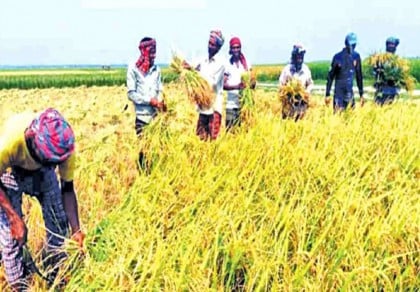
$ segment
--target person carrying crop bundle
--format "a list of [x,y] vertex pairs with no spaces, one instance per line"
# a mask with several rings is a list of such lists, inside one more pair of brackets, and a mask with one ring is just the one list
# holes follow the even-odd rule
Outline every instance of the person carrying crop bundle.
[[[67,257],[62,248],[65,239],[71,226],[71,237],[82,249],[85,235],[80,228],[77,199],[73,183],[76,160],[75,147],[75,139],[73,131],[69,124],[57,110],[50,108],[38,114],[34,119],[33,114],[21,114],[11,118],[6,124],[5,129],[0,137],[0,211],[0,245],[2,256],[2,262],[5,269],[6,279],[14,291],[21,291],[28,287],[27,278],[31,272],[25,265],[23,257],[23,247],[26,243],[27,237],[27,228],[23,219],[22,208],[22,194],[25,193],[36,198],[40,203],[46,231],[46,237],[45,254],[49,256],[45,262],[49,269],[49,278],[55,278],[60,263]],[[55,170],[58,166],[61,182],[59,183]]]
[[202,59],[193,67],[185,61],[183,67],[190,70],[197,70],[203,78],[207,81],[210,86],[210,90],[212,90],[212,102],[210,106],[197,105],[199,115],[196,129],[196,133],[200,138],[201,140],[216,139],[220,131],[222,117],[223,99],[223,86],[225,67],[225,62],[222,57],[218,53],[225,42],[221,30],[211,30],[208,43],[208,56]]
[[[376,104],[380,105],[389,104],[393,102],[395,98],[398,94],[400,87],[396,85],[395,80],[386,78],[385,67],[392,66],[390,62],[377,62],[373,68],[374,72],[375,82],[374,86],[376,90],[374,99]],[[397,47],[399,44],[399,39],[394,37],[389,37],[386,41],[386,52],[390,54],[395,54]],[[391,70],[394,68],[390,68]]]
[[355,50],[357,42],[357,37],[355,33],[349,33],[345,38],[345,48],[340,52],[334,55],[327,78],[325,102],[327,106],[330,104],[330,93],[333,81],[335,80],[335,84],[333,104],[334,112],[342,111],[348,108],[349,106],[353,108],[355,107],[353,88],[353,82],[354,76],[356,76],[357,86],[359,91],[361,107],[364,103],[363,93],[363,84],[362,65],[360,55]]
[[[127,71],[127,98],[133,102],[136,116],[135,121],[135,130],[138,137],[141,137],[144,127],[148,125],[157,114],[160,111],[166,111],[166,106],[162,97],[163,86],[162,84],[160,67],[154,63],[156,56],[156,40],[149,37],[144,37],[139,44],[140,56],[136,62],[129,64]],[[144,152],[140,149],[138,163],[140,169],[145,170],[147,169],[146,157]]]
[[311,72],[308,66],[304,62],[304,56],[306,51],[301,44],[295,44],[292,49],[291,55],[291,59],[290,64],[286,65],[283,69],[280,75],[279,80],[279,84],[280,88],[286,86],[291,80],[296,79],[298,80],[304,89],[303,96],[297,96],[297,98],[289,96],[288,98],[283,99],[283,103],[287,103],[282,105],[282,118],[292,118],[301,119],[305,114],[308,107],[308,102],[313,85],[314,84],[312,79]]
[[[229,53],[231,57],[226,67],[224,81],[223,89],[227,91],[226,116],[226,129],[229,130],[236,125],[240,126],[241,122],[240,118],[241,108],[240,98],[241,92],[245,87],[245,84],[242,79],[243,74],[251,71],[251,65],[246,59],[241,50],[241,40],[237,37],[232,37],[229,43],[230,47]],[[254,89],[256,85],[255,79],[251,77],[250,88]]]

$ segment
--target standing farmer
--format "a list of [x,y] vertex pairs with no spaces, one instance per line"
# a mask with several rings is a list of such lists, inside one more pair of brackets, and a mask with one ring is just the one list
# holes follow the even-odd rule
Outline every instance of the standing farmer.
[[333,104],[334,112],[342,111],[348,108],[349,106],[353,108],[355,107],[353,88],[353,80],[355,75],[359,92],[361,107],[364,103],[363,92],[363,84],[362,67],[360,55],[355,50],[357,42],[357,37],[355,33],[349,33],[345,39],[345,48],[340,52],[334,55],[327,78],[326,93],[325,102],[328,106],[330,102],[330,93],[333,81],[335,80],[335,84]]
[[[398,80],[396,80],[393,78],[389,78],[385,72],[386,67],[389,71],[397,69],[392,65],[396,65],[389,61],[384,61],[382,62],[377,62],[372,70],[374,70],[375,82],[374,86],[376,90],[375,93],[375,103],[379,105],[389,104],[393,102],[399,91],[400,87],[396,84]],[[388,54],[395,55],[396,50],[399,43],[399,39],[394,37],[389,37],[386,41],[386,53]]]
[[212,101],[210,106],[197,105],[199,115],[196,129],[196,133],[200,138],[201,140],[216,139],[220,131],[222,115],[221,116],[223,105],[223,86],[225,67],[225,63],[218,53],[223,45],[224,43],[224,38],[220,30],[211,30],[208,43],[208,55],[198,62],[195,67],[191,67],[188,63],[184,62],[183,67],[190,70],[196,69],[208,83],[212,92]]
[[[128,99],[132,101],[134,105],[136,117],[135,120],[135,128],[137,136],[141,137],[144,127],[148,125],[157,114],[158,110],[165,110],[165,105],[162,96],[163,85],[161,79],[161,69],[154,63],[156,56],[156,42],[154,38],[146,37],[140,41],[139,48],[141,54],[137,62],[129,65],[127,72],[127,91]],[[139,168],[145,170],[146,168],[146,158],[142,149],[139,153]]]
[[284,119],[288,117],[292,118],[301,119],[304,115],[308,107],[308,103],[311,91],[313,87],[313,81],[311,76],[311,72],[308,66],[304,62],[304,56],[306,52],[302,45],[297,44],[293,46],[291,54],[291,59],[290,64],[286,65],[283,69],[279,78],[279,82],[280,88],[285,86],[294,79],[298,80],[303,90],[302,95],[304,96],[293,97],[291,96],[283,101],[283,102],[288,104],[283,104],[282,118]]
[[[226,67],[223,89],[227,91],[226,116],[226,129],[229,130],[236,125],[240,126],[241,122],[240,118],[241,110],[240,100],[241,91],[245,88],[245,84],[242,81],[242,74],[251,71],[251,65],[249,64],[241,50],[241,42],[238,37],[234,37],[229,41],[230,48],[229,53],[231,57]],[[256,84],[254,78],[250,83],[251,89],[254,89]]]
[[[76,159],[74,134],[69,124],[57,110],[50,108],[40,113],[34,120],[32,115],[20,115],[7,124],[6,130],[0,137],[0,171],[1,175],[0,188],[0,244],[2,252],[2,258],[7,280],[13,290],[19,291],[25,288],[27,284],[25,279],[29,271],[26,270],[22,255],[23,251],[22,247],[26,243],[27,229],[22,217],[22,196],[23,192],[36,198],[40,203],[46,230],[46,251],[49,255],[49,262],[53,267],[52,277],[58,272],[58,263],[67,257],[61,248],[69,230],[68,224],[71,228],[71,236],[82,248],[85,235],[80,228],[77,200],[73,183]],[[61,182],[59,184],[55,169],[58,165]],[[12,172],[5,172],[9,168]]]

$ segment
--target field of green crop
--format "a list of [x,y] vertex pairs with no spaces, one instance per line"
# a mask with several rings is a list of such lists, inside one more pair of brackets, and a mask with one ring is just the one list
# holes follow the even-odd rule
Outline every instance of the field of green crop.
[[[323,105],[323,97],[314,95],[306,118],[298,122],[280,119],[280,106],[276,91],[257,90],[255,94],[254,123],[245,125],[233,133],[222,132],[218,141],[201,142],[194,133],[197,116],[181,85],[170,84],[164,89],[169,111],[158,116],[140,141],[135,137],[133,108],[123,109],[128,102],[124,86],[0,90],[0,128],[8,117],[25,110],[38,111],[50,106],[57,108],[71,122],[77,138],[78,163],[75,184],[78,195],[82,227],[87,233],[84,255],[79,254],[73,242],[66,243],[70,258],[59,277],[68,278],[67,291],[416,291],[420,285],[420,122],[420,103],[407,98],[387,107],[378,107],[368,101],[364,107],[337,115]],[[29,228],[29,245],[39,266],[44,231],[39,206],[35,200],[25,197],[24,210]],[[152,167],[150,174],[138,171],[135,163],[139,149],[145,150]],[[45,291],[46,283],[35,275],[31,283],[32,291]],[[0,290],[6,289],[3,270],[0,266]]]
[[[38,69],[22,71],[23,70],[0,70],[0,89],[6,89],[17,88],[21,89],[42,88],[48,88],[53,87],[58,88],[88,86],[115,86],[124,85],[126,81],[126,69],[120,68],[105,70],[100,68],[96,69],[76,69],[38,70]],[[262,83],[267,82],[277,82],[284,64],[276,65],[257,65],[253,67],[257,74],[257,80]],[[330,64],[329,61],[308,62],[313,78],[318,84],[324,84],[326,79]],[[420,59],[410,59],[411,74],[415,77],[418,83],[416,88],[420,88]],[[162,68],[162,74],[164,83],[173,82],[178,76],[168,68]],[[372,69],[364,63],[363,70],[366,84],[373,84]]]

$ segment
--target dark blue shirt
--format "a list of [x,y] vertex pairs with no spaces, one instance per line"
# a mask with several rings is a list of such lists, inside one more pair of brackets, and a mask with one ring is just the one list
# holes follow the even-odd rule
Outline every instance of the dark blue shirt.
[[327,77],[326,96],[330,96],[330,93],[333,80],[335,81],[334,97],[341,98],[347,96],[353,96],[353,89],[352,91],[354,75],[356,75],[356,79],[359,92],[360,96],[363,96],[363,81],[361,61],[360,55],[356,51],[350,54],[345,47],[342,51],[334,55],[329,72]]

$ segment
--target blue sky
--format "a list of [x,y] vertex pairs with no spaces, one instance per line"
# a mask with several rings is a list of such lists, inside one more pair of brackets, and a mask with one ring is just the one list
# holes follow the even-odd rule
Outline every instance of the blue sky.
[[289,60],[291,48],[294,43],[301,43],[307,48],[306,61],[328,60],[343,47],[345,35],[352,30],[358,35],[359,43],[356,49],[363,58],[375,51],[384,50],[385,39],[391,35],[401,38],[397,53],[405,57],[413,57],[420,56],[420,18],[416,15],[420,10],[420,2],[409,0],[355,0],[351,1],[319,0],[284,1],[280,0],[236,1],[218,0],[25,0],[2,0],[0,6],[0,65],[109,64],[124,64],[138,58],[138,42],[144,36],[151,36],[157,39],[157,63],[166,63],[170,61],[172,49],[176,49],[190,60],[206,53],[209,31],[214,28],[222,29],[226,41],[221,53],[227,56],[229,37],[238,36],[242,39],[243,52],[253,64],[270,63],[284,63]]

